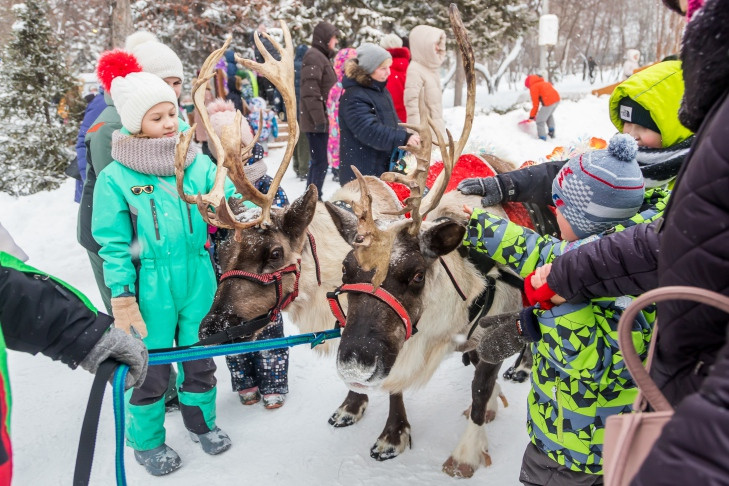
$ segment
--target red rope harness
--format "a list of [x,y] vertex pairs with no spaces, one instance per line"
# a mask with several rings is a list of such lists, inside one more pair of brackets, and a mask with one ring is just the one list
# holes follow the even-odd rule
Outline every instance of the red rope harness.
[[[295,264],[291,264],[283,268],[271,273],[254,273],[241,270],[231,270],[222,274],[220,278],[221,283],[225,280],[231,278],[239,278],[256,282],[264,286],[275,284],[276,294],[276,303],[268,312],[268,316],[272,322],[277,319],[279,313],[295,300],[299,292],[299,284],[301,269],[301,258]],[[314,238],[311,233],[307,232],[315,265],[317,281],[320,286],[321,284],[320,267]],[[291,274],[292,272],[295,276],[294,288],[292,292],[285,296],[283,294],[282,280],[284,275]]]
[[402,321],[405,327],[406,333],[406,340],[410,338],[413,333],[413,327],[408,312],[394,296],[381,287],[375,289],[373,285],[368,283],[358,283],[354,284],[345,284],[339,287],[333,292],[327,293],[328,302],[331,310],[340,327],[346,327],[346,316],[337,297],[342,293],[361,293],[370,295],[380,300],[389,306],[398,316]]

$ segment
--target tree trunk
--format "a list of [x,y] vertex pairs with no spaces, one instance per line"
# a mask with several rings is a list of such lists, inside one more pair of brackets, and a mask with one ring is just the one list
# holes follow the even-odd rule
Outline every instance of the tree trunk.
[[123,48],[124,46],[126,37],[132,33],[133,29],[131,11],[130,0],[110,0],[111,13],[110,22],[110,48]]
[[462,57],[461,57],[460,53],[457,53],[456,58],[456,67],[454,83],[455,90],[454,93],[454,106],[463,106],[463,88],[465,81],[465,74]]

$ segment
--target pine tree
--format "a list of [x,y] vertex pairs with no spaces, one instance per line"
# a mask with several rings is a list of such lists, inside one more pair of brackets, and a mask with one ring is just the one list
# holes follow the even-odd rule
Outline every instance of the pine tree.
[[[51,29],[45,12],[49,11],[44,0],[28,0],[23,4],[17,4],[12,7],[17,19],[13,26],[13,36],[3,55],[3,68],[0,72],[0,149],[0,190],[14,195],[25,195],[57,187],[64,178],[64,169],[74,158],[73,144],[78,128],[78,115],[79,99],[78,88],[67,67]],[[70,110],[65,123],[58,113],[58,106],[62,99]]]

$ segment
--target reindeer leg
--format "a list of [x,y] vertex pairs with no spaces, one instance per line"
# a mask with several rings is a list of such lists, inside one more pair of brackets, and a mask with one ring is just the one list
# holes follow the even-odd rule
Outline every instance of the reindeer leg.
[[383,461],[388,459],[392,459],[404,451],[406,446],[411,446],[410,424],[407,419],[403,398],[401,393],[390,394],[390,406],[389,415],[384,429],[376,442],[370,450],[371,457],[379,461]]
[[472,405],[470,409],[470,415],[467,427],[458,444],[453,452],[443,465],[443,471],[450,476],[460,478],[470,478],[482,462],[486,466],[491,465],[491,459],[488,450],[488,440],[483,424],[494,419],[495,411],[490,414],[487,408],[492,393],[500,394],[500,388],[496,387],[496,379],[501,364],[491,364],[479,361],[476,355],[471,360],[477,363],[472,384]]
[[357,422],[361,419],[368,404],[368,396],[365,394],[361,394],[351,391],[349,391],[347,396],[342,404],[328,420],[329,424],[335,427],[344,427],[349,426]]

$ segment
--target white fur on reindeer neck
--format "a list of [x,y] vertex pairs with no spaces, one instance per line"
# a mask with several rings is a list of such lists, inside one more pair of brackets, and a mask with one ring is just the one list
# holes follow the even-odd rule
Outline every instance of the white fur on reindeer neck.
[[[141,138],[124,134],[117,130],[112,135],[112,158],[126,167],[141,173],[162,176],[175,176],[175,149],[179,135],[175,137],[152,138]],[[197,154],[196,146],[190,145],[187,151],[185,162],[185,169],[191,165]]]

